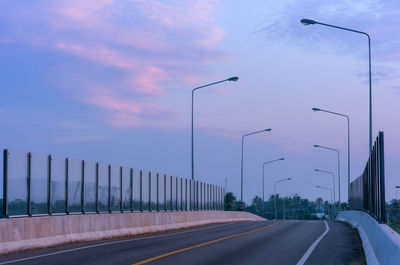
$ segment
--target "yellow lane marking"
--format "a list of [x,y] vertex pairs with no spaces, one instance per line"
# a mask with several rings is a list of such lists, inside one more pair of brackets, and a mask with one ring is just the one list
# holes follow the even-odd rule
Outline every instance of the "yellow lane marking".
[[224,237],[192,246],[177,250],[173,251],[157,256],[144,260],[131,264],[133,265],[139,265],[143,264],[169,256],[186,251],[196,248],[215,243],[228,239],[245,235],[264,230],[280,223],[281,222],[276,222],[269,225],[256,229],[245,232],[243,232]]

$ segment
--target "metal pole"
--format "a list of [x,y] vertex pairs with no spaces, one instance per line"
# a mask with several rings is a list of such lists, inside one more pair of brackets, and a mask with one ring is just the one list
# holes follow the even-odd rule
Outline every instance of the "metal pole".
[[50,215],[52,214],[51,207],[51,162],[52,160],[51,155],[48,155],[48,177],[47,194],[47,198],[48,214]]
[[149,202],[148,203],[149,212],[151,212],[151,171],[149,171],[148,178],[148,195],[149,193],[148,198]]
[[139,208],[140,212],[143,212],[143,203],[142,192],[143,187],[142,183],[143,185],[142,181],[143,183],[142,176],[142,170],[140,170],[139,181],[140,188],[139,189],[140,194],[139,197]]
[[121,165],[120,167],[120,204],[119,202],[120,206],[120,212],[123,213],[123,169]]
[[348,116],[345,117],[347,117],[348,125],[348,156],[347,154],[348,158],[348,204],[349,206],[350,196],[350,164],[351,166],[350,161],[350,121]]
[[4,149],[3,154],[3,213],[4,217],[8,217],[8,183],[7,185],[8,179],[8,155],[9,157],[8,149]]
[[276,196],[277,198],[276,189],[276,183],[274,183],[274,206],[275,220],[277,220],[277,200]]
[[156,199],[157,201],[156,204],[157,202],[156,207],[158,213],[159,211],[159,174],[158,172],[156,176],[157,186],[157,199]]
[[68,185],[69,171],[69,159],[67,158],[65,158],[65,206],[66,214],[69,214],[68,204],[69,196],[68,198],[69,189]]
[[111,203],[111,166],[109,163],[108,168],[108,210],[110,214],[112,212]]
[[32,155],[30,151],[27,155],[27,161],[28,159],[27,168],[27,204],[27,212],[28,216],[32,216],[31,203],[31,165]]
[[263,171],[262,186],[262,217],[264,217],[265,212],[265,208],[264,203],[265,205],[264,192],[264,185],[265,187],[264,182],[264,163],[263,165]]
[[99,185],[99,164],[100,163],[96,162],[95,167],[95,176],[96,180],[94,181],[96,181],[95,186],[96,191],[95,192],[95,201],[96,213],[99,213],[99,191],[98,193]]
[[130,211],[132,212],[134,211],[133,206],[133,170],[134,169],[130,168]]
[[85,211],[85,207],[84,201],[85,189],[84,183],[85,185],[85,173],[84,175],[85,162],[83,159],[81,162],[81,210],[84,215]]

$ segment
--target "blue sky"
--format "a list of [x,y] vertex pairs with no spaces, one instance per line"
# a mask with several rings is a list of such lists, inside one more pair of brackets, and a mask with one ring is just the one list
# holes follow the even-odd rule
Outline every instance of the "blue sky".
[[235,83],[227,83],[197,91],[195,104],[196,178],[222,186],[228,178],[228,189],[239,195],[241,134],[272,127],[272,132],[247,138],[245,144],[245,200],[261,194],[262,163],[283,156],[286,160],[266,167],[266,194],[272,194],[272,180],[289,177],[294,179],[280,186],[281,195],[296,193],[314,200],[317,196],[330,197],[323,191],[315,189],[316,185],[331,185],[329,177],[313,173],[314,168],[336,171],[335,153],[313,149],[312,144],[318,144],[338,148],[341,152],[342,200],[346,200],[347,163],[346,120],[311,111],[312,106],[348,114],[351,118],[352,167],[351,180],[361,174],[368,156],[368,64],[367,41],[364,36],[318,26],[303,27],[298,20],[306,18],[368,32],[372,39],[373,99],[373,134],[385,131],[387,200],[395,196],[394,185],[399,185],[400,157],[400,128],[398,124],[400,109],[400,3],[384,1],[322,1],[220,1],[208,0],[195,3],[184,1],[120,1],[112,0],[90,1],[14,1],[4,0],[0,5],[0,64],[2,91],[0,102],[0,147],[64,155],[95,161],[104,161],[186,177],[190,177],[190,112],[191,88],[235,75],[241,79]]

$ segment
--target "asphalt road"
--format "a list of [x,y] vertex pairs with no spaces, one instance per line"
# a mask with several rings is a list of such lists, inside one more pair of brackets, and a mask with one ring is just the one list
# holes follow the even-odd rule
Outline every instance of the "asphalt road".
[[346,224],[337,222],[308,221],[261,222],[244,222],[213,225],[136,237],[69,244],[50,248],[34,250],[0,256],[0,264],[38,264],[42,265],[51,264],[102,264],[106,265],[119,264],[192,264],[196,265],[205,264],[242,264],[313,265],[365,264],[364,255],[359,237],[356,231]]

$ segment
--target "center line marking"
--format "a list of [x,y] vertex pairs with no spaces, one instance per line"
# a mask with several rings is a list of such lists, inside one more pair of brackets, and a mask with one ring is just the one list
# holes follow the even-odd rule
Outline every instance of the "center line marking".
[[314,249],[315,249],[318,244],[324,237],[329,231],[330,230],[328,225],[326,221],[324,221],[326,229],[325,229],[324,233],[320,235],[317,239],[309,248],[302,257],[297,263],[296,265],[301,265],[305,264],[305,263],[311,254]]
[[276,222],[269,225],[263,227],[248,231],[239,233],[224,237],[192,246],[177,250],[173,251],[157,256],[144,260],[131,264],[134,265],[139,265],[143,264],[169,256],[186,251],[203,246],[209,245],[215,243],[228,239],[237,237],[263,230],[264,230],[280,223],[281,222]]

